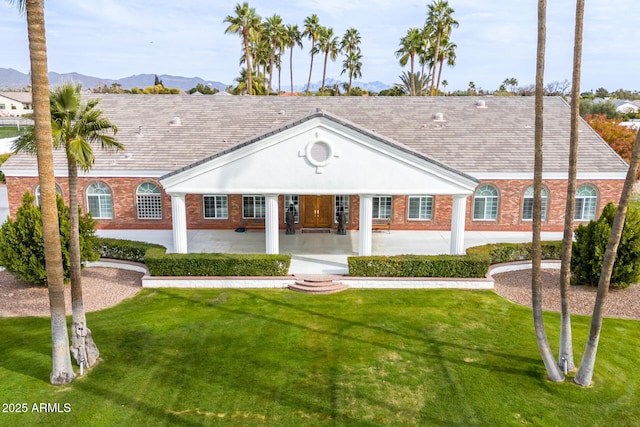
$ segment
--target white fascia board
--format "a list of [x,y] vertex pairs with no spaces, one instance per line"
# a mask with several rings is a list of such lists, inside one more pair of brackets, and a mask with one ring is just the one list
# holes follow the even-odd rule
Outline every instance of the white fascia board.
[[[484,180],[533,180],[533,173],[488,173],[476,173],[472,174],[479,179]],[[626,173],[618,172],[602,172],[592,173],[587,172],[583,173],[577,173],[577,180],[624,180],[626,177]],[[555,179],[560,179],[564,180],[568,179],[568,172],[548,172],[543,174],[542,179],[552,180]]]
[[[155,170],[92,170],[86,173],[79,171],[79,177],[92,178],[103,178],[107,177],[122,178],[157,178],[169,172],[165,170],[161,171]],[[13,169],[8,171],[4,171],[6,176],[11,177],[37,177],[38,175],[37,170],[31,169]],[[54,170],[55,177],[67,177],[69,172],[65,169],[63,170]]]

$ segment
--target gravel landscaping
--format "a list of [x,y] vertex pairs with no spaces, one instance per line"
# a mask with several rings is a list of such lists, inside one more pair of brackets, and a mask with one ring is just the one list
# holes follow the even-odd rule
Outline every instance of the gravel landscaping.
[[[83,295],[86,312],[95,311],[113,306],[134,295],[142,289],[141,284],[142,273],[114,268],[90,267],[83,270]],[[6,271],[0,271],[0,317],[45,316],[49,314],[48,294],[46,288],[27,285],[18,281]],[[531,306],[531,270],[522,270],[494,275],[496,293],[519,304]],[[640,319],[640,285],[634,285],[624,290],[610,290],[605,307],[605,316],[632,319]],[[559,270],[543,270],[543,310],[559,311],[560,305],[559,280]],[[570,308],[573,314],[591,315],[596,294],[596,288],[581,286],[571,286]],[[67,306],[67,313],[71,313],[70,289],[67,285],[65,291]]]

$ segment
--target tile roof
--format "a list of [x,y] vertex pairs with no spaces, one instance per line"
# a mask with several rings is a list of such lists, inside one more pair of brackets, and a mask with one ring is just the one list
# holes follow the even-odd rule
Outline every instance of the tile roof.
[[17,101],[24,104],[32,104],[32,94],[33,93],[29,92],[7,91],[9,92],[0,92],[0,96]]
[[[99,106],[107,117],[119,127],[117,138],[126,146],[126,153],[110,154],[97,152],[93,172],[104,174],[148,170],[157,171],[159,176],[229,149],[238,144],[257,138],[319,110],[346,121],[364,130],[467,174],[531,173],[533,169],[534,121],[534,97],[235,97],[168,95],[94,95],[90,98],[102,98]],[[562,98],[546,97],[544,105],[544,172],[567,172],[570,128],[570,107]],[[625,172],[628,165],[581,119],[580,128],[579,173]],[[2,166],[4,170],[34,168],[35,159],[21,155],[14,156]],[[56,153],[56,169],[67,170],[62,153]],[[179,118],[181,126],[169,126],[174,118]],[[484,101],[485,108],[479,108],[478,101]],[[434,120],[439,112],[443,120]]]

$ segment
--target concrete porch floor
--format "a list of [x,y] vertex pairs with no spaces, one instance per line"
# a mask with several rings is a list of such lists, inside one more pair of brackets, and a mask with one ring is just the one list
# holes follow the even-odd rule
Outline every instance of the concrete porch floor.
[[[289,274],[344,274],[348,273],[347,256],[358,255],[358,231],[349,231],[347,235],[306,233],[302,234],[288,235],[281,231],[279,237],[280,253],[293,255]],[[374,232],[372,238],[372,254],[377,255],[421,254],[426,255],[445,254],[449,252],[450,231],[393,231],[389,234],[385,232]],[[240,233],[230,230],[189,230],[187,234],[189,253],[265,253],[265,233],[259,230],[251,230]],[[172,232],[168,230],[98,230],[99,236],[157,243],[165,246],[168,252],[173,252]],[[531,232],[489,232],[467,231],[465,235],[465,248],[491,243],[506,242],[515,243],[531,241]],[[542,240],[562,240],[562,232],[552,233],[546,232],[542,234]]]

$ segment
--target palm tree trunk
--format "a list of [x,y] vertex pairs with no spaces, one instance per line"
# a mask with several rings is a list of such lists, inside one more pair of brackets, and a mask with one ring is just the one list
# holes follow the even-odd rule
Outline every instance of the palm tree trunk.
[[440,60],[437,82],[435,90],[436,94],[436,96],[439,92],[440,83],[442,70],[443,70],[444,58],[445,60],[444,55]]
[[586,387],[590,385],[593,374],[602,324],[604,307],[608,293],[611,275],[626,216],[628,206],[640,165],[640,131],[637,136],[622,192],[606,250],[604,256],[591,323],[589,335],[586,345],[585,351],[574,381],[578,384]]
[[321,92],[324,92],[325,81],[326,75],[326,71],[329,53],[329,51],[326,51],[325,54],[324,62],[323,73],[321,88]]
[[72,342],[71,351],[77,363],[85,368],[90,368],[95,364],[99,356],[99,351],[92,338],[91,330],[87,327],[85,311],[83,301],[81,267],[81,256],[79,228],[78,175],[76,161],[68,155],[68,165],[70,228],[70,273],[71,285],[72,319],[71,338]]
[[[309,94],[311,78],[312,76],[313,64],[314,56],[313,51],[311,55],[310,70],[308,78],[308,82],[307,87],[305,92],[307,95]],[[312,49],[315,44],[315,40],[313,40],[312,43]]]
[[248,35],[245,33],[243,33],[243,40],[245,48],[245,57],[247,65],[247,79],[248,77],[247,87],[248,95],[252,95],[252,66],[249,46]]
[[577,161],[579,142],[579,134],[578,130],[579,124],[580,82],[584,4],[584,0],[577,0],[576,7],[576,19],[574,45],[573,70],[571,98],[571,123],[570,146],[569,165],[565,216],[560,280],[561,302],[561,312],[560,345],[558,357],[559,366],[564,368],[567,372],[575,370],[575,366],[572,342],[572,330],[569,303],[571,272],[571,264],[575,207],[575,197],[577,173]]
[[291,95],[293,95],[293,64],[292,60],[293,52],[293,46],[290,50],[290,81]]
[[411,55],[410,60],[411,77],[410,82],[410,96],[416,96],[415,79],[414,69],[415,59],[413,55]]
[[[438,30],[437,34],[436,43],[433,60],[432,63],[433,64],[430,68],[430,74],[431,76],[435,76],[436,65],[438,61],[437,60],[439,53],[440,44],[442,32],[441,30]],[[430,95],[433,96],[434,86],[434,80],[432,77],[431,82],[430,91]]]
[[542,313],[541,245],[541,201],[543,158],[543,107],[544,87],[543,83],[546,35],[546,0],[538,0],[538,33],[536,73],[535,110],[535,137],[534,185],[533,225],[532,248],[532,309],[536,339],[541,356],[547,372],[548,379],[557,382],[563,381],[564,377],[555,361],[547,338]]
[[64,294],[64,285],[59,225],[56,199],[53,156],[53,151],[47,61],[46,39],[44,21],[43,0],[26,0],[26,7],[31,67],[32,86],[39,183],[40,183],[44,246],[51,319],[52,347],[52,371],[50,375],[50,382],[57,385],[71,382],[75,376],[72,368],[67,333]]

